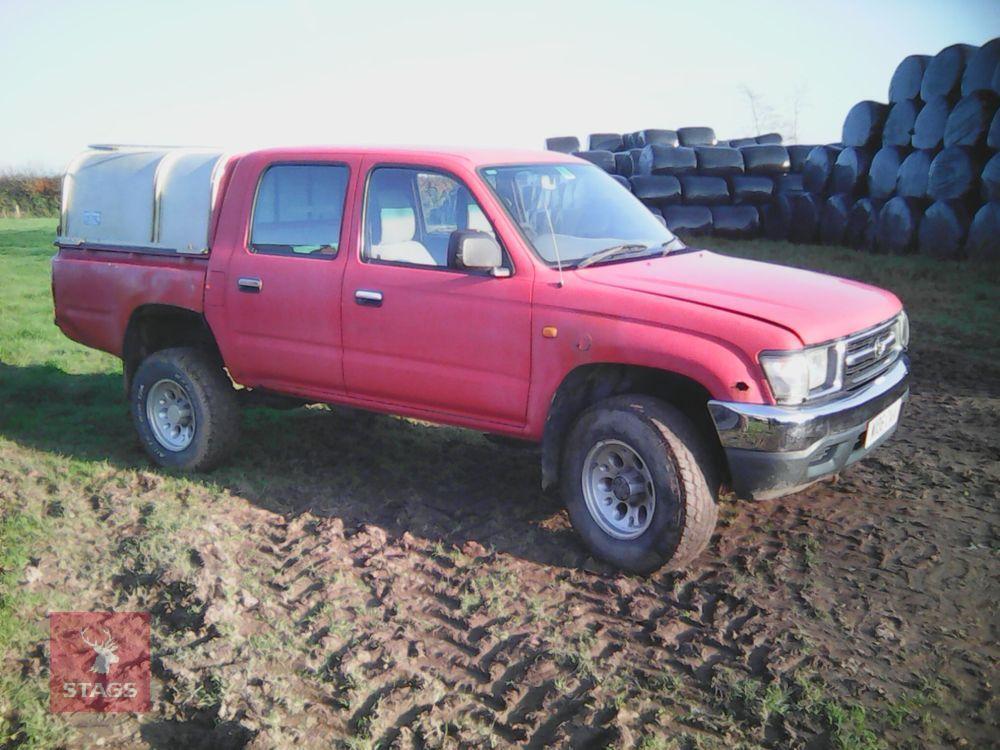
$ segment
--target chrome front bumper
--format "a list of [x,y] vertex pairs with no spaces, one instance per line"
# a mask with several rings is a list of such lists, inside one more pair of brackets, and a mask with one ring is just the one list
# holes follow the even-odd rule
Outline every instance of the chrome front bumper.
[[893,366],[875,379],[844,397],[819,404],[789,407],[709,400],[709,409],[728,461],[733,490],[739,497],[763,499],[792,493],[859,460],[886,441],[895,432],[895,426],[870,447],[864,444],[869,420],[898,400],[908,398],[909,359],[902,354]]

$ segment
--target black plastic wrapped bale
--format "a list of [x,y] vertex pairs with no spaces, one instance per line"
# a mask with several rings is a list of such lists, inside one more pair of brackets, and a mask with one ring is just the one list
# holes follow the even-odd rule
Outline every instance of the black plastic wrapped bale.
[[715,131],[709,127],[685,127],[677,129],[677,135],[681,146],[715,146],[717,142]]
[[817,241],[823,201],[821,197],[807,193],[790,195],[792,203],[792,212],[788,238],[795,243],[811,243]]
[[739,205],[737,206],[716,206],[711,208],[713,227],[713,235],[731,238],[748,238],[758,236],[760,229],[760,218],[757,207],[747,205]]
[[919,100],[907,99],[895,103],[891,106],[883,128],[882,141],[883,145],[887,145],[903,147],[911,147],[916,119],[923,105]]
[[981,261],[1000,261],[1000,202],[990,202],[984,204],[976,213],[971,224],[966,245],[966,252],[970,260]]
[[634,148],[627,151],[632,162],[632,175],[640,174],[641,166],[641,160],[642,148]]
[[779,133],[766,133],[755,137],[755,143],[762,145],[779,145],[783,144],[783,136]]
[[879,209],[878,204],[869,198],[862,198],[854,203],[849,212],[845,238],[846,243],[852,248],[869,252],[874,251]]
[[762,144],[760,145],[747,146],[740,149],[743,159],[746,173],[753,175],[774,175],[786,173],[790,170],[790,161],[787,149],[783,146],[774,144]]
[[573,155],[577,157],[588,161],[613,174],[615,171],[615,155],[611,151],[603,150],[593,150],[589,151],[576,151]]
[[910,153],[903,161],[898,170],[896,182],[896,193],[901,196],[925,201],[928,197],[927,190],[928,176],[934,153],[926,150],[917,150]]
[[987,147],[994,150],[1000,150],[1000,110],[999,108],[996,114],[995,114],[988,132],[987,139]]
[[874,147],[881,143],[883,126],[888,114],[888,105],[870,100],[866,100],[857,103],[849,111],[844,121],[842,132],[842,141],[845,146],[863,148]]
[[729,146],[733,148],[741,148],[745,146],[753,145],[757,145],[757,142],[755,138],[750,137],[748,138],[742,138],[730,139],[728,142]]
[[1000,95],[990,90],[972,92],[957,103],[948,117],[943,137],[943,144],[946,148],[950,146],[966,146],[978,149],[985,147],[992,121],[1000,105]]
[[889,88],[888,97],[889,101],[893,103],[908,100],[917,99],[920,95],[921,84],[925,70],[931,58],[927,55],[910,55],[902,60],[897,67],[892,77]]
[[698,205],[709,206],[725,204],[729,202],[729,195],[728,186],[725,179],[720,177],[697,175],[681,175],[680,179],[683,201],[685,205]]
[[854,202],[851,196],[841,193],[829,197],[823,206],[820,221],[819,237],[823,244],[834,245],[843,244],[846,234],[849,214]]
[[589,135],[588,142],[588,150],[593,151],[609,151],[614,152],[622,149],[623,143],[621,134],[615,133],[595,133]]
[[833,172],[833,168],[841,149],[835,146],[821,145],[815,147],[809,154],[804,165],[802,174],[805,191],[825,196],[828,190]]
[[634,171],[634,165],[630,152],[617,152],[613,154],[615,165],[615,173],[624,177],[631,177]]
[[740,151],[733,148],[718,146],[713,147],[699,146],[694,148],[696,156],[698,174],[713,176],[725,176],[744,173],[743,157]]
[[680,145],[677,132],[673,130],[659,129],[647,129],[639,132],[643,146],[656,144],[657,145],[676,147]]
[[934,200],[963,200],[979,193],[979,180],[982,170],[982,164],[977,161],[970,148],[958,146],[954,146],[943,150],[934,157],[928,173],[927,195]]
[[956,44],[945,48],[931,59],[924,73],[921,85],[921,97],[926,103],[935,97],[947,97],[953,100],[960,94],[962,78],[968,61],[977,47],[965,44]]
[[808,155],[815,145],[794,144],[785,146],[789,156],[790,167],[789,171],[793,173],[802,173]]
[[574,136],[560,137],[547,138],[545,144],[547,150],[570,154],[580,150],[580,143],[578,138]]
[[803,192],[805,191],[803,174],[799,174],[789,173],[790,174],[777,175],[773,178],[775,187],[774,188],[775,194],[786,194]]
[[970,218],[963,204],[956,202],[946,202],[938,201],[929,206],[921,219],[918,234],[918,246],[920,254],[941,259],[957,260],[964,256],[964,247],[970,224]]
[[883,146],[872,159],[868,175],[868,195],[880,200],[888,200],[896,191],[897,179],[900,169],[905,157],[904,149],[894,146]]
[[995,153],[982,170],[980,181],[981,185],[981,196],[984,201],[1000,201],[1000,153]]
[[967,63],[961,82],[961,93],[964,97],[974,91],[991,89],[995,72],[1000,66],[1000,38],[995,38],[986,43],[973,52]]
[[617,174],[612,176],[613,179],[627,189],[631,191],[632,189],[629,179],[621,175]]
[[910,253],[915,250],[921,215],[920,204],[915,200],[897,196],[886,203],[879,212],[876,234],[876,244],[878,251],[899,255]]
[[654,144],[645,146],[640,157],[640,174],[670,174],[677,175],[694,173],[698,167],[694,149],[685,147],[673,147]]
[[679,178],[669,175],[635,175],[631,179],[632,192],[642,201],[648,204],[661,205],[680,204],[682,195]]
[[926,102],[918,114],[914,123],[914,130],[911,143],[914,148],[928,150],[936,150],[942,146],[945,129],[951,110],[951,106],[948,100],[942,97],[938,97]]
[[668,206],[662,211],[667,227],[674,233],[683,235],[702,234],[710,233],[712,229],[712,216],[711,209],[706,206]]
[[730,194],[734,205],[762,205],[771,201],[774,191],[774,180],[767,176],[757,176],[735,175],[728,179]]
[[792,194],[782,194],[776,196],[770,204],[761,207],[761,217],[764,236],[772,240],[788,240],[792,214]]
[[872,159],[871,152],[862,148],[848,147],[841,151],[834,165],[831,180],[831,189],[833,193],[846,193],[853,196],[865,193],[867,188],[867,179]]
[[622,148],[626,151],[635,147],[635,133],[622,133]]
[[627,151],[619,153],[625,153],[631,161],[632,174],[639,174],[641,153],[642,149],[638,148],[632,148]]

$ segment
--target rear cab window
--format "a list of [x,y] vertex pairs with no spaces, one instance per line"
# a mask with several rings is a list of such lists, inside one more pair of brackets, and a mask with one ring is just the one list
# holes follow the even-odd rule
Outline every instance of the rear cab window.
[[257,253],[309,257],[334,257],[338,253],[349,180],[349,167],[341,164],[273,164],[265,170],[259,183],[254,203],[250,236],[250,251]]

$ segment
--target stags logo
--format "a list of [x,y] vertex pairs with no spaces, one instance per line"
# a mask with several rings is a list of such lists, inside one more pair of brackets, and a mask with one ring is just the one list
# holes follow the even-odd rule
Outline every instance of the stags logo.
[[102,628],[105,634],[106,638],[103,643],[98,643],[88,639],[86,633],[86,628],[80,630],[81,638],[85,644],[91,647],[96,652],[96,657],[93,665],[89,671],[104,675],[109,674],[113,665],[120,660],[116,653],[118,647],[110,632],[107,628]]
[[148,710],[150,701],[149,614],[135,612],[60,612],[50,614],[50,709],[54,712],[139,712]]

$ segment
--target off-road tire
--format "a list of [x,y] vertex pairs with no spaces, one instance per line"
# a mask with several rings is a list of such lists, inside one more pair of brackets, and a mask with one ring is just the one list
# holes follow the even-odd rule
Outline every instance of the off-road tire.
[[[569,434],[563,452],[560,485],[572,523],[586,545],[596,556],[621,569],[638,574],[648,574],[664,566],[679,570],[689,565],[708,545],[716,524],[718,486],[714,478],[720,476],[715,460],[704,439],[692,422],[676,408],[655,398],[641,395],[625,395],[606,399],[589,408],[578,419]],[[652,476],[656,499],[651,522],[640,536],[628,540],[616,539],[599,526],[587,506],[583,488],[584,463],[591,448],[603,440],[620,440],[637,452]]]
[[[154,462],[163,467],[192,471],[205,471],[215,467],[232,453],[239,439],[241,415],[236,392],[217,357],[209,352],[194,348],[172,348],[156,352],[142,361],[133,378],[130,390],[130,407],[135,426],[143,446]],[[196,428],[190,444],[181,451],[172,451],[164,447],[156,438],[147,418],[146,401],[150,387],[164,378],[172,379],[187,391],[194,411]]]

